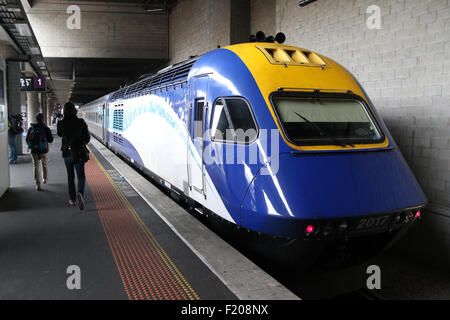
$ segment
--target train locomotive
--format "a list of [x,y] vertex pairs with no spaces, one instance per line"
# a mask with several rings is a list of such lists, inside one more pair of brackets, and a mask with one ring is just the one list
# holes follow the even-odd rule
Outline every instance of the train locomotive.
[[384,123],[362,87],[350,72],[333,60],[310,50],[275,42],[272,37],[221,48],[168,67],[81,107],[79,112],[87,122],[93,135],[108,147],[216,221],[256,235],[263,246],[262,252],[267,252],[268,245],[276,242],[279,249],[270,251],[269,255],[284,255],[284,248],[293,248],[301,259],[306,253],[319,259],[326,252],[344,251],[343,256],[353,250],[353,257],[366,258],[386,247],[419,219],[427,200]]

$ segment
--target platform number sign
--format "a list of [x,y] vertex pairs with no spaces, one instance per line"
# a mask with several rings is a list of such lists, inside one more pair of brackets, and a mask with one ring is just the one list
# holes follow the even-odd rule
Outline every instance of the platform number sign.
[[20,80],[21,91],[45,91],[46,89],[46,81],[45,77],[21,77]]

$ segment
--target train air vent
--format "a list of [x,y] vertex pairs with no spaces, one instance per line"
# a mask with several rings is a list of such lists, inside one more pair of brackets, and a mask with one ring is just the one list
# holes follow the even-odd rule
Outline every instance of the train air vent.
[[303,52],[311,62],[312,64],[321,65],[326,65],[326,64],[323,59],[320,58],[316,53],[312,52],[305,52],[305,51]]
[[123,145],[123,138],[119,136],[115,135],[114,134],[113,139],[116,144]]
[[117,131],[123,131],[123,109],[115,109],[113,115],[113,129]]
[[316,66],[320,67],[326,65],[326,62],[318,55],[316,53],[304,50],[299,50],[295,48],[266,47],[257,47],[268,59],[270,63],[274,64],[289,65],[303,65]]
[[181,84],[186,82],[190,71],[193,65],[198,59],[198,56],[196,58],[183,62],[173,65],[161,70],[155,74],[145,78],[130,86],[128,88],[125,94],[125,99],[139,94],[146,94],[150,90],[158,88],[167,87],[173,85]]
[[268,48],[266,50],[273,59],[277,62],[282,62],[287,63],[291,62],[291,60],[288,54],[284,50],[280,49],[272,49]]

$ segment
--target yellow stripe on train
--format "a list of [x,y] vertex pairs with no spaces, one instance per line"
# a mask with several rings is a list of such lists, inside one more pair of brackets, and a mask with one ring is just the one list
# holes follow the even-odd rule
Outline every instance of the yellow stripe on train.
[[358,84],[347,70],[333,60],[306,49],[279,44],[257,42],[259,43],[246,43],[229,46],[224,48],[234,52],[246,65],[252,74],[261,92],[286,144],[295,149],[308,151],[362,149],[382,148],[390,145],[387,136],[382,143],[348,146],[344,147],[332,145],[308,146],[298,146],[289,142],[283,133],[269,98],[270,94],[281,88],[288,88],[306,91],[316,89],[327,90],[327,92],[340,92],[349,90],[363,98],[370,109],[370,105]]

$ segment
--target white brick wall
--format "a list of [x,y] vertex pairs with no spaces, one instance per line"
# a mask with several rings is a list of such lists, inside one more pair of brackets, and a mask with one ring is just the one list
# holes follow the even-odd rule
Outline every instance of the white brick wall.
[[[287,43],[314,50],[338,61],[355,74],[367,91],[385,121],[427,195],[431,205],[442,207],[448,214],[450,206],[450,0],[320,0],[301,8],[296,0],[276,0],[276,31],[283,31],[287,37]],[[370,5],[377,5],[381,8],[382,30],[368,30],[366,22],[370,15],[365,12]]]

